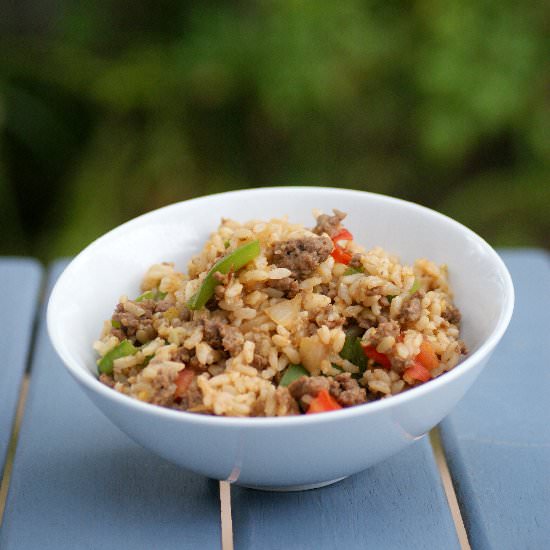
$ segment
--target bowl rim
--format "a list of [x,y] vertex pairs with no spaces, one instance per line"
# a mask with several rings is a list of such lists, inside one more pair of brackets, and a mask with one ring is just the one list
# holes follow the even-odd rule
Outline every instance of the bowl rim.
[[[420,204],[384,194],[346,188],[311,186],[275,186],[269,187],[247,188],[212,194],[176,202],[147,212],[116,227],[94,240],[75,256],[58,278],[51,292],[47,308],[47,329],[54,348],[66,368],[75,379],[87,389],[134,411],[183,422],[189,422],[204,426],[244,428],[259,428],[310,425],[328,421],[337,421],[390,409],[422,397],[451,382],[473,368],[491,352],[503,336],[508,326],[513,312],[515,297],[513,282],[508,269],[499,255],[483,238],[453,218]],[[148,217],[158,216],[160,212],[190,203],[199,204],[219,200],[224,197],[239,195],[282,193],[296,192],[313,193],[343,194],[370,197],[381,202],[399,204],[417,210],[458,228],[479,245],[493,261],[504,283],[503,301],[498,321],[488,337],[475,352],[468,356],[454,368],[429,382],[388,398],[322,414],[275,417],[241,417],[206,415],[171,409],[140,401],[116,391],[101,383],[99,379],[73,359],[63,346],[63,336],[55,325],[54,308],[64,281],[76,269],[86,256],[100,246],[104,241],[134,225],[142,224]]]

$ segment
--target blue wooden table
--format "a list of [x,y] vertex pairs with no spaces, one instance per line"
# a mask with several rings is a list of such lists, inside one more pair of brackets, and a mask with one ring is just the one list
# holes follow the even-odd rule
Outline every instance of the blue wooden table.
[[35,261],[24,259],[0,259],[0,315],[2,322],[0,381],[0,468],[3,476],[0,491],[0,548],[7,550],[46,549],[231,549],[390,549],[394,548],[431,549],[550,549],[550,355],[549,351],[550,267],[547,254],[539,250],[501,251],[515,281],[516,307],[511,326],[483,374],[452,414],[430,435],[393,458],[328,488],[299,493],[267,493],[235,487],[185,472],[137,446],[115,427],[91,404],[63,368],[48,341],[43,303],[66,262],[58,262],[46,272]]

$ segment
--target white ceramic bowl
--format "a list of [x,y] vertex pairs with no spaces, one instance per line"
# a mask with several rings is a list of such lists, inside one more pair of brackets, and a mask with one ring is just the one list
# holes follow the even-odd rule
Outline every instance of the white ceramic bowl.
[[[496,252],[476,234],[452,219],[416,204],[376,194],[332,188],[286,187],[238,191],[204,197],[167,206],[139,217],[107,233],[83,250],[61,275],[51,295],[48,310],[48,330],[54,346],[66,366],[90,398],[111,421],[141,445],[183,467],[209,477],[262,488],[305,488],[322,485],[362,470],[398,452],[431,429],[447,415],[479,375],[505,331],[513,311],[514,293],[510,275]],[[358,242],[369,248],[378,245],[400,256],[405,263],[421,257],[448,264],[456,302],[462,313],[462,334],[471,354],[452,371],[424,385],[388,399],[329,413],[278,418],[235,418],[207,416],[170,410],[134,400],[102,385],[96,378],[96,357],[91,345],[98,336],[104,319],[109,318],[120,294],[138,295],[141,277],[152,263],[171,260],[183,272],[190,257],[197,253],[222,216],[242,221],[288,215],[291,221],[313,226],[312,208],[318,208],[328,212],[334,207],[349,213],[345,223]]]

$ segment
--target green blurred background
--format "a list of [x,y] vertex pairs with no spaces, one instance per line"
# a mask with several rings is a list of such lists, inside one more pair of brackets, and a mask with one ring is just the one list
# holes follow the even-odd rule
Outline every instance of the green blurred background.
[[0,27],[0,216],[3,227],[0,254],[30,254],[45,260],[76,252],[101,233],[138,214],[175,201],[231,189],[271,185],[332,185],[380,192],[419,202],[455,217],[498,246],[531,245],[550,247],[550,78],[547,34],[550,16],[544,2],[466,0],[459,3],[349,0],[209,1],[196,2],[23,0],[1,8]]

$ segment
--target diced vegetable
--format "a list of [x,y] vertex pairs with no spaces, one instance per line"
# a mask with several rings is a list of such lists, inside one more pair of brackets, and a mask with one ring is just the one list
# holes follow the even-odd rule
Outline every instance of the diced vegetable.
[[404,379],[408,384],[413,385],[417,381],[425,382],[431,379],[431,375],[428,369],[419,363],[414,361],[412,365],[405,370],[403,376]]
[[142,294],[135,299],[135,302],[142,302],[143,300],[147,300],[151,299],[152,300],[154,299],[154,295],[153,291],[149,290],[151,291],[147,291]]
[[344,240],[349,241],[353,240],[353,236],[347,229],[343,228],[341,228],[336,234],[332,236],[332,239],[335,244],[339,241]]
[[320,374],[320,366],[323,360],[327,359],[330,351],[320,340],[318,335],[316,334],[309,337],[302,337],[300,341],[299,348],[302,364],[311,374],[315,376]]
[[176,388],[174,396],[177,398],[183,397],[190,385],[194,377],[194,371],[188,368],[185,368],[179,372],[177,377],[175,380]]
[[383,367],[389,369],[391,368],[391,363],[387,355],[378,352],[374,346],[363,346],[363,351],[366,356]]
[[301,298],[298,294],[296,297],[290,300],[283,300],[265,310],[265,313],[276,323],[288,329],[297,318],[299,314],[301,306]]
[[230,242],[231,241],[228,240],[224,241],[224,247],[225,249],[229,248],[230,244]]
[[291,364],[286,370],[280,381],[279,386],[283,386],[285,387],[289,385],[296,380],[304,376],[308,376],[311,374],[301,365]]
[[349,264],[352,258],[352,254],[351,254],[339,246],[335,246],[331,254],[337,263],[341,263],[345,265]]
[[138,349],[128,340],[123,340],[123,341],[103,356],[98,362],[98,368],[101,373],[111,374],[113,370],[113,363],[116,359],[137,353]]
[[334,248],[331,254],[336,262],[348,265],[352,259],[352,255],[339,245],[338,243],[343,240],[347,241],[354,240],[352,235],[346,228],[341,228],[336,234],[332,236],[332,240],[334,244]]
[[197,310],[203,308],[214,293],[215,288],[219,283],[214,276],[215,273],[227,274],[231,271],[237,271],[255,258],[260,254],[260,245],[258,240],[254,240],[239,247],[215,263],[208,273],[198,291],[187,303],[187,307],[192,310]]
[[397,296],[393,295],[387,295],[386,297],[388,300],[391,305],[392,300]]
[[116,320],[111,320],[111,324],[113,328],[120,329],[122,325],[121,325],[120,321]]
[[363,331],[360,327],[354,326],[347,331],[344,346],[340,352],[340,356],[345,359],[358,366],[361,372],[365,370],[367,365],[367,361],[360,342],[361,342],[360,337]]
[[311,402],[306,413],[307,414],[311,414],[336,410],[343,408],[329,393],[326,389],[322,389],[317,395]]
[[419,354],[415,357],[415,361],[418,362],[427,369],[431,370],[439,366],[439,360],[434,350],[432,345],[428,341],[424,340],[421,345]]
[[362,267],[357,268],[355,267],[348,267],[344,272],[344,276],[352,275],[360,273],[364,273],[364,268]]
[[411,295],[418,291],[420,287],[420,282],[418,278],[415,278],[414,282],[409,291],[409,292]]
[[159,291],[154,292],[150,290],[135,298],[135,302],[141,302],[145,300],[154,300],[156,301],[164,299],[166,297],[167,293]]

